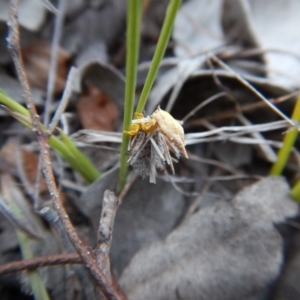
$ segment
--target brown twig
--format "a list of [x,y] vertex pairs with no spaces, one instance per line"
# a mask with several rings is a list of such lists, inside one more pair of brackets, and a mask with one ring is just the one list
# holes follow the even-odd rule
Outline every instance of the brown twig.
[[112,278],[110,270],[110,266],[109,253],[111,244],[114,221],[117,210],[120,204],[120,202],[112,191],[106,190],[104,193],[104,197],[103,199],[101,216],[99,224],[97,244],[96,249],[95,249],[98,267],[102,270],[105,275],[111,282]]
[[67,234],[79,255],[86,266],[97,283],[105,297],[109,299],[126,299],[126,297],[122,291],[110,282],[98,267],[94,256],[82,242],[74,228],[63,206],[55,181],[51,165],[48,143],[47,144],[49,136],[42,131],[39,119],[39,116],[34,105],[27,77],[24,69],[24,65],[22,60],[20,48],[19,27],[17,19],[18,5],[18,0],[10,0],[8,23],[9,32],[8,43],[11,54],[17,71],[18,77],[21,83],[25,100],[32,120],[33,130],[36,134],[39,144],[41,152],[42,169],[45,177],[48,189],[52,198],[53,204]]
[[19,27],[17,19],[18,7],[18,0],[11,0],[9,7],[8,23],[9,35],[7,41],[9,50],[11,54],[16,70],[19,79],[23,90],[23,95],[26,101],[27,107],[30,113],[31,118],[33,127],[35,132],[40,129],[40,123],[39,116],[33,103],[33,102],[28,82],[27,76],[25,72],[24,65],[21,56],[19,32]]
[[104,199],[103,197],[101,216],[99,224],[98,235],[96,250],[96,254],[98,267],[102,270],[105,276],[111,281],[112,277],[111,277],[109,256],[109,252],[111,243],[113,227],[117,210],[120,204],[120,202],[113,192],[106,190],[104,193]]
[[39,257],[18,261],[11,262],[0,266],[0,275],[31,269],[35,269],[41,267],[56,265],[67,264],[82,264],[82,260],[78,254],[76,253],[68,253],[64,254],[58,254]]
[[[51,136],[59,120],[59,118],[67,104],[68,100],[68,97],[64,97],[66,94],[70,94],[68,82],[63,94],[64,101],[62,100],[60,105],[61,109],[57,109],[51,123],[48,127],[49,121],[52,111],[51,107],[53,106],[53,97],[55,82],[57,76],[58,54],[59,43],[61,38],[61,30],[65,14],[66,0],[59,0],[58,3],[58,9],[54,8],[58,12],[55,17],[53,38],[51,46],[51,54],[50,61],[49,74],[47,84],[47,88],[45,105],[44,110],[44,118],[43,122],[45,126],[48,126],[47,133]],[[35,191],[35,208],[36,210],[40,209],[40,199],[39,195],[41,176],[41,159],[39,159],[37,176],[36,180]],[[69,74],[72,72],[72,67],[71,70]]]

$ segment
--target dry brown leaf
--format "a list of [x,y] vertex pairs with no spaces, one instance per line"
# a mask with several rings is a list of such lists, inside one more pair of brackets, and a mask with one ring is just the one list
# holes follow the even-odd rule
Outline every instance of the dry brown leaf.
[[[24,162],[23,163],[23,169],[29,183],[30,183],[33,188],[36,182],[38,165],[38,157],[36,154],[24,149],[20,149],[20,153],[22,153],[22,157],[20,161]],[[14,173],[18,174],[17,166],[17,162],[16,158],[18,143],[16,140],[11,140],[3,146],[0,152],[0,158],[4,160],[8,164],[10,168],[17,169]],[[41,178],[40,185],[40,193],[47,193],[47,188],[45,180],[42,176]]]
[[114,129],[115,125],[118,115],[118,110],[116,104],[105,94],[94,87],[93,86],[89,86],[84,94],[82,94],[77,105],[77,109],[82,125],[85,129],[90,129],[110,131]]
[[[51,44],[45,41],[40,41],[28,47],[27,47],[22,50],[22,54],[26,71],[30,84],[35,87],[46,90],[49,73],[50,64],[51,48]],[[61,93],[65,87],[69,61],[70,59],[68,52],[61,48],[59,48],[57,58],[57,76],[56,76],[54,93],[57,94]]]
[[138,252],[124,271],[121,277],[120,282],[130,300],[165,299],[208,299],[213,300],[264,299],[263,295],[267,294],[274,281],[280,273],[283,260],[283,239],[274,224],[285,222],[287,218],[296,217],[298,210],[298,206],[289,196],[289,186],[282,177],[268,177],[244,189],[231,201],[220,200],[204,207],[189,217],[168,236],[165,241],[154,243]]

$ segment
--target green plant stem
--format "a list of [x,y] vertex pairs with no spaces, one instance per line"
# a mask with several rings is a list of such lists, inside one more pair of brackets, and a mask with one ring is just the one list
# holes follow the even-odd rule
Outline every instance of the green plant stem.
[[[82,174],[84,178],[87,178],[91,180],[94,178],[98,178],[99,177],[99,173],[98,172],[93,166],[86,156],[77,148],[69,137],[70,136],[66,135],[63,131],[60,131],[60,135],[63,142],[67,147],[67,148],[71,155],[72,159],[72,164],[78,173]],[[80,161],[80,164],[76,163],[76,159]]]
[[28,110],[17,102],[13,100],[0,89],[0,103],[8,107],[13,111],[25,116],[29,117],[30,115]]
[[[133,115],[133,109],[135,92],[136,74],[138,58],[139,37],[140,25],[140,18],[141,10],[140,1],[128,0],[127,23],[127,29],[126,76],[125,103],[123,129],[129,131]],[[166,15],[161,32],[150,68],[135,112],[142,113],[155,79],[162,59],[164,55],[170,38],[176,15],[182,1],[180,0],[171,0],[167,10]],[[118,189],[119,191],[124,187],[128,170],[128,166],[125,152],[128,150],[129,137],[123,134],[121,150],[120,165],[119,182]]]
[[[277,160],[273,165],[270,172],[270,175],[280,175],[282,172],[290,155],[290,153],[292,149],[298,134],[298,128],[294,128],[289,131],[285,136],[283,141],[283,145],[281,149],[279,151]],[[299,94],[293,111],[292,118],[295,122],[300,122],[300,92]]]
[[[28,275],[33,295],[34,295],[35,300],[50,300],[50,298],[43,282],[37,270],[33,269],[34,270],[28,270],[26,271]],[[29,259],[34,257],[30,246],[30,239],[27,234],[20,230],[16,230],[16,232],[19,243],[23,258],[25,259]],[[9,203],[11,203],[9,205],[12,211],[16,216],[18,218],[22,218],[22,211],[14,200],[15,199],[10,199]]]
[[141,113],[143,112],[144,108],[155,79],[162,59],[164,55],[170,38],[174,23],[177,12],[181,4],[182,0],[171,0],[168,7],[162,28],[159,38],[151,65],[140,97],[136,111],[136,112]]
[[300,180],[298,180],[296,184],[293,187],[290,193],[291,197],[296,201],[299,203],[300,201]]
[[[28,270],[26,271],[29,277],[30,283],[35,300],[50,300],[50,298],[42,280],[40,276],[39,275],[37,270]],[[33,258],[33,256],[29,243],[29,239],[26,234],[21,231],[17,230],[17,235],[22,253],[22,255],[24,259],[28,259]]]
[[[98,179],[100,175],[93,165],[88,159],[73,143],[68,137],[64,139],[64,141],[59,140],[57,137],[52,135],[49,139],[48,142],[50,146],[75,170],[89,183],[91,183]],[[21,123],[30,128],[32,128],[30,118],[29,120],[30,115],[27,109],[18,103],[13,100],[0,90],[0,103],[4,105],[10,109],[18,114],[20,114],[20,118],[16,117]],[[28,119],[26,122],[26,117]]]
[[[141,11],[141,0],[128,0],[127,7],[127,28],[126,51],[126,77],[125,96],[124,113],[123,130],[129,130],[131,123],[133,115],[136,82],[137,72],[138,56],[140,41],[140,33]],[[118,187],[118,191],[121,191],[124,186],[126,182],[126,178],[128,170],[128,166],[126,154],[127,150],[128,150],[129,136],[123,134],[122,139],[120,162],[119,180]]]

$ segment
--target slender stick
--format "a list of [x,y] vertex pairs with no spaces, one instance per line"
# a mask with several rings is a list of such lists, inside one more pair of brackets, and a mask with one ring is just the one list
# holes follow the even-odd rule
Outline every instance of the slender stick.
[[16,261],[4,264],[0,266],[0,275],[31,269],[35,269],[41,267],[56,265],[65,264],[82,264],[82,260],[78,254],[76,253],[69,253],[65,254],[60,254],[45,256],[22,260],[20,261]]
[[55,86],[55,82],[57,75],[58,59],[58,55],[59,45],[61,37],[66,5],[66,0],[58,0],[58,9],[59,13],[55,17],[54,28],[53,39],[51,45],[51,53],[49,73],[47,85],[47,90],[45,106],[44,113],[44,120],[43,125],[48,126],[50,120],[51,108],[53,101],[53,94]]
[[54,117],[53,117],[51,122],[48,127],[47,131],[50,136],[53,132],[57,126],[62,114],[63,114],[68,104],[72,91],[75,76],[76,76],[78,71],[75,67],[71,67],[70,71],[69,72],[66,85],[59,106],[55,112]]
[[31,119],[33,128],[33,131],[38,132],[36,131],[41,131],[39,116],[34,105],[31,93],[28,82],[27,75],[26,75],[23,62],[21,58],[20,40],[19,33],[19,27],[17,19],[18,19],[18,0],[10,0],[8,23],[9,35],[7,40],[9,49],[17,72],[18,77],[20,81],[23,91],[23,96],[24,96]]
[[105,276],[111,280],[112,278],[110,268],[110,263],[109,254],[112,238],[112,234],[114,222],[117,210],[119,206],[120,202],[113,192],[106,190],[104,193],[104,197],[103,199],[101,216],[99,224],[98,235],[96,250],[96,254],[98,267],[102,270]]
[[295,122],[289,118],[283,113],[270,101],[265,97],[247,81],[238,74],[226,64],[213,54],[210,54],[210,58],[220,66],[228,71],[235,76],[236,79],[246,87],[254,94],[260,99],[268,106],[278,115],[284,119],[289,122],[290,125],[294,127],[295,126]]
[[126,299],[125,294],[109,282],[103,273],[98,267],[94,257],[87,247],[83,245],[83,244],[73,226],[63,206],[55,181],[54,175],[52,170],[48,142],[49,136],[42,130],[38,115],[35,107],[33,101],[27,77],[25,72],[20,50],[19,27],[17,19],[18,5],[18,0],[10,0],[9,13],[9,36],[8,41],[10,50],[17,72],[20,81],[23,89],[23,92],[31,118],[34,132],[35,132],[40,146],[42,166],[43,171],[50,194],[52,197],[53,204],[65,230],[79,255],[95,280],[103,293],[108,299]]
[[210,97],[202,102],[198,105],[192,110],[181,120],[183,123],[185,122],[197,112],[202,108],[212,102],[222,97],[227,95],[227,92],[220,92]]

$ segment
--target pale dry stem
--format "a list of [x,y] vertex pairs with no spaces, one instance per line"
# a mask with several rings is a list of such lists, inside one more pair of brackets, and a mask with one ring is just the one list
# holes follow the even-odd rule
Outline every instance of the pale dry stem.
[[211,60],[218,64],[219,66],[223,68],[229,72],[243,85],[261,100],[269,107],[279,116],[283,119],[287,121],[291,126],[295,126],[295,122],[289,118],[283,113],[275,106],[265,97],[247,81],[243,78],[226,64],[213,54],[210,54],[210,56]]
[[66,4],[66,0],[58,0],[58,8],[59,14],[56,15],[54,24],[54,28],[53,39],[51,45],[51,54],[49,72],[48,80],[47,85],[47,91],[45,107],[44,116],[44,125],[46,126],[49,124],[51,109],[53,102],[53,95],[55,86],[55,82],[57,74],[57,65],[58,55],[59,43],[61,38],[62,32],[62,27],[64,19]]
[[112,235],[114,223],[115,218],[117,210],[120,204],[120,202],[112,191],[107,190],[104,192],[104,196],[102,204],[102,209],[101,216],[99,224],[98,232],[97,245],[95,251],[96,255],[97,263],[106,277],[110,280],[112,279],[110,268],[110,264],[109,253],[112,239]]

